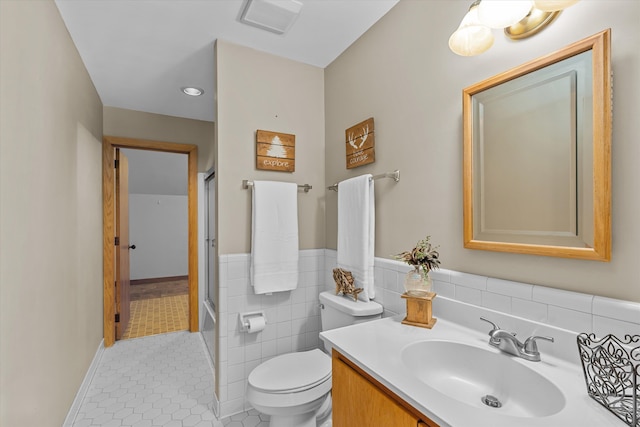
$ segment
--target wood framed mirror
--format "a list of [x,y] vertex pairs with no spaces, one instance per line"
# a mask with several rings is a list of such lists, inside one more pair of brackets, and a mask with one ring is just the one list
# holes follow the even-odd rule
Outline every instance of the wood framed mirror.
[[549,55],[537,59],[468,87],[463,90],[463,186],[464,248],[592,260],[609,261],[611,254],[611,97],[610,28]]

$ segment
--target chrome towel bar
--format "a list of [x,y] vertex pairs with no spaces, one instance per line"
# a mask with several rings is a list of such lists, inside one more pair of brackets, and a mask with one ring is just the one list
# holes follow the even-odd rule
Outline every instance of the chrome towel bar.
[[[395,170],[394,172],[384,173],[372,176],[371,180],[374,180],[382,178],[392,178],[395,182],[399,182],[400,180],[400,174],[399,170]],[[338,190],[338,183],[336,183],[326,188],[337,192]]]
[[[313,188],[312,185],[306,184],[297,184],[298,188],[302,188],[303,189],[305,193],[307,193]],[[243,180],[242,183],[243,189],[247,189],[253,186],[254,185],[253,181],[245,180]]]

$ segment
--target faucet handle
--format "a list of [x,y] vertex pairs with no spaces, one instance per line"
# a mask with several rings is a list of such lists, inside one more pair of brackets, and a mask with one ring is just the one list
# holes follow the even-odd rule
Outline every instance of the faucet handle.
[[536,340],[539,339],[548,340],[546,341],[554,342],[554,338],[552,337],[540,336],[531,336],[525,341],[524,346],[524,352],[531,354],[539,354],[539,352],[537,346]]
[[495,323],[483,317],[479,317],[481,318],[479,319],[488,323],[491,324],[493,329],[489,332],[489,336],[490,335],[495,331],[500,329],[500,327]]
[[493,322],[483,317],[480,317],[480,320],[484,321],[492,325],[492,330],[487,333],[490,337],[490,341],[493,345],[497,345],[500,341],[501,340],[496,338],[495,339],[494,334],[501,329],[500,328],[499,326]]

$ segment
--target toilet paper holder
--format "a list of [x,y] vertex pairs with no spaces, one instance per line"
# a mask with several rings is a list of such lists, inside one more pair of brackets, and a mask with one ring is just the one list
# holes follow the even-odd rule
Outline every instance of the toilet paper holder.
[[254,311],[256,312],[239,313],[239,319],[241,327],[242,332],[248,332],[249,328],[249,319],[259,317],[263,317],[266,325],[267,321],[264,311]]

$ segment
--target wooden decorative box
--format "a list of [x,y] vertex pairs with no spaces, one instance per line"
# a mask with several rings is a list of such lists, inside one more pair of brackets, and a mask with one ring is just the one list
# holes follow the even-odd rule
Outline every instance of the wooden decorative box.
[[406,299],[407,309],[407,315],[401,323],[431,329],[435,324],[437,320],[436,318],[432,317],[432,302],[437,293],[429,292],[424,296],[415,296],[405,293],[400,297]]

